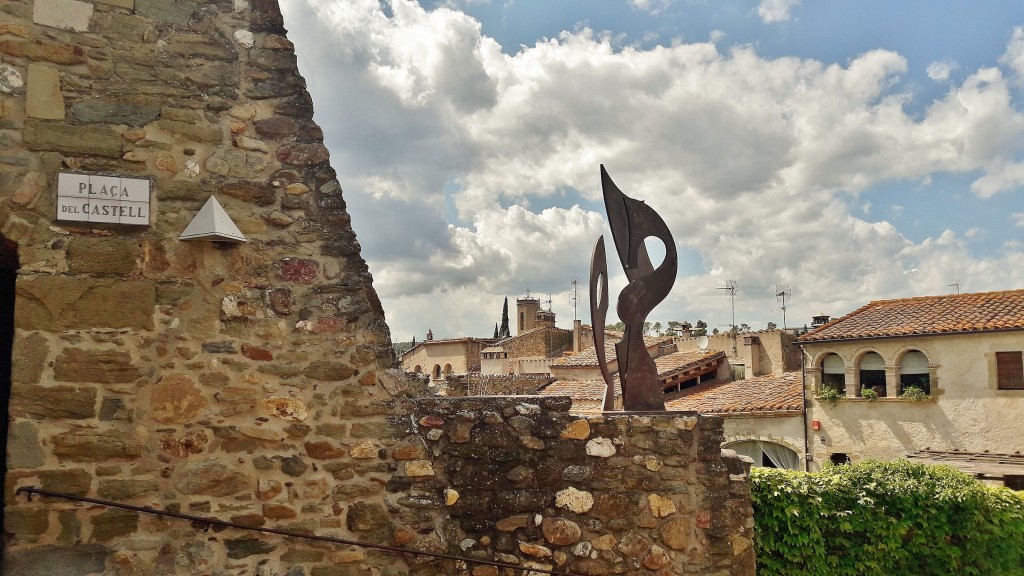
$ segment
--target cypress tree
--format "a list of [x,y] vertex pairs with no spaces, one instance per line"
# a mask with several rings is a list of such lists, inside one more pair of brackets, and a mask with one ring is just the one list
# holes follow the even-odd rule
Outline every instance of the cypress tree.
[[509,321],[508,310],[508,299],[506,295],[504,301],[501,326],[499,332],[498,337],[510,337]]
[[494,329],[494,333],[493,338],[497,339],[499,336],[499,332],[498,325],[496,322]]

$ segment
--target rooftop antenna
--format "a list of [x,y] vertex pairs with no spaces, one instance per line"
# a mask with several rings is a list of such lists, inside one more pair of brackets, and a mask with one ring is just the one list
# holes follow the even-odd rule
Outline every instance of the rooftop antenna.
[[574,323],[578,318],[577,314],[578,294],[578,288],[579,282],[578,278],[574,278],[571,280],[572,290],[573,288],[572,302],[574,313]]
[[548,295],[548,300],[540,300],[541,304],[546,303],[548,304],[548,310],[546,311],[551,312],[552,310],[552,297],[550,291]]
[[960,293],[961,281],[957,280],[947,286],[951,287],[955,287],[957,295],[961,294]]
[[531,298],[531,294],[529,285],[528,283],[526,290],[525,299],[529,299]]
[[735,318],[735,305],[734,307],[735,296],[738,286],[737,282],[733,280],[727,280],[725,286],[717,288],[717,289],[726,291],[731,300],[732,316],[732,321],[731,328],[736,329]]
[[776,284],[776,299],[782,303],[781,310],[782,310],[784,326],[784,333],[787,329],[786,320],[786,299],[792,297],[792,292],[789,284]]

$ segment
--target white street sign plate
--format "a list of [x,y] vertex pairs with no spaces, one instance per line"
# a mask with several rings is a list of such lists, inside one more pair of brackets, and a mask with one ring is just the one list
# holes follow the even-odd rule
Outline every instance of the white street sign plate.
[[57,220],[99,223],[113,223],[131,225],[150,225],[150,183],[149,179],[127,178],[112,176],[71,173],[59,173],[57,191]]

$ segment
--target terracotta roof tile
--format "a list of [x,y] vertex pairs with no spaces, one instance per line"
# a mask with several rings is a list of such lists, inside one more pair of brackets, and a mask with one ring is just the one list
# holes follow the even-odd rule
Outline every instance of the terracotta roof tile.
[[992,331],[1016,329],[1024,329],[1024,290],[1005,291],[922,297],[874,301],[857,310],[817,328],[798,339],[803,342],[936,334]]
[[792,412],[801,410],[803,402],[801,375],[799,371],[780,373],[727,382],[714,382],[701,385],[668,395],[665,400],[667,410],[694,411],[710,414]]
[[[561,357],[554,361],[551,365],[557,367],[598,367],[596,348],[592,344],[590,347],[574,354]],[[616,333],[608,331],[606,335],[605,345],[606,359],[609,363],[617,359],[615,345],[622,337],[621,333]],[[671,337],[655,337],[645,336],[644,339],[646,347],[651,348],[663,342],[671,340]]]

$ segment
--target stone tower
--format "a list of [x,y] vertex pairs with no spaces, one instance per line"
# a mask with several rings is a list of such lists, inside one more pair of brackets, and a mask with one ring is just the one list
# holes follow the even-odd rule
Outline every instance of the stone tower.
[[537,314],[541,309],[539,300],[534,298],[527,294],[527,296],[517,299],[516,303],[517,331],[517,335],[533,329],[537,327]]

